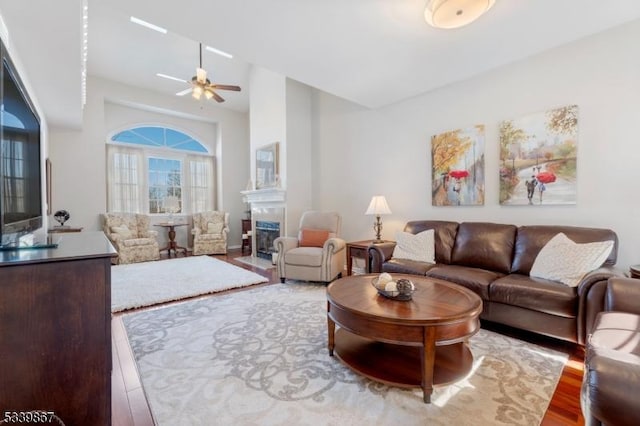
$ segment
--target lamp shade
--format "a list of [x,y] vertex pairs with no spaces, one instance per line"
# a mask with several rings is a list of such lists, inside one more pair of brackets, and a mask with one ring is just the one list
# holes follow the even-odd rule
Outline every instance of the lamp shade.
[[469,24],[477,19],[489,10],[494,4],[496,0],[429,0],[425,9],[425,19],[429,25],[438,28],[449,29],[458,28]]
[[177,213],[180,209],[180,200],[178,197],[174,196],[168,196],[164,198],[163,205],[165,212],[170,213]]
[[371,201],[367,210],[365,213],[367,215],[386,215],[392,213],[390,209],[384,196],[378,195],[372,197]]

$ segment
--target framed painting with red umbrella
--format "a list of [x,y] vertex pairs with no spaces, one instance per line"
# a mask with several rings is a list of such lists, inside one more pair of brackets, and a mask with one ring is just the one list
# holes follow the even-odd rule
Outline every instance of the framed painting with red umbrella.
[[484,125],[477,125],[465,128],[434,135],[431,139],[432,173],[432,206],[484,205],[484,178],[485,174],[484,167]]
[[577,187],[578,105],[570,105],[548,110],[501,122],[499,126],[500,148],[499,196],[501,205],[567,205],[576,204],[577,194]]

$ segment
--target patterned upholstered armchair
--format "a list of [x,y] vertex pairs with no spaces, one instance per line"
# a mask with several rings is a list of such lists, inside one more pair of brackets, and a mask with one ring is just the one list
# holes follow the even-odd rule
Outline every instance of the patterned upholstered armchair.
[[283,284],[287,278],[309,281],[331,282],[342,274],[346,259],[346,244],[344,240],[338,237],[341,225],[341,216],[334,212],[306,211],[301,217],[298,237],[279,237],[274,242],[274,247],[278,253],[277,268],[278,274]]
[[160,259],[159,250],[159,246],[157,240],[157,231],[150,230],[150,224],[149,217],[143,214],[121,213],[107,213],[103,215],[104,219],[103,230],[118,252],[116,263],[120,264],[124,264],[155,260]]
[[227,238],[229,230],[229,213],[217,211],[205,211],[207,212],[195,213],[193,216],[193,226],[192,233],[194,237],[193,250],[193,255],[212,254],[227,254]]

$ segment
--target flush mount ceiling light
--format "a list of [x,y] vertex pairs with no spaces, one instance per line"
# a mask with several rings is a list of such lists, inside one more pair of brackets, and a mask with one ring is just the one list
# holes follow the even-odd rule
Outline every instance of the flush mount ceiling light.
[[425,9],[425,20],[432,26],[437,28],[450,29],[462,27],[476,20],[490,9],[494,4],[496,0],[429,0]]

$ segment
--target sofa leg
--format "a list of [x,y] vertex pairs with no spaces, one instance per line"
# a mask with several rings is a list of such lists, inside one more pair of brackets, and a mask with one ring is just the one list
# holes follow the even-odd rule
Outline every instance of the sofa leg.
[[281,277],[280,279],[281,283],[285,283],[286,279],[286,277]]

